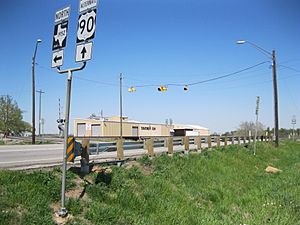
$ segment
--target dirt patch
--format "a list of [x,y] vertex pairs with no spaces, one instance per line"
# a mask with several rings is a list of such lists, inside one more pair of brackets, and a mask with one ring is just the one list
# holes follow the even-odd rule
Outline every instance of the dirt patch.
[[50,203],[50,208],[52,208],[53,212],[54,212],[52,218],[55,223],[59,225],[63,225],[67,223],[73,219],[73,216],[70,214],[69,214],[65,217],[60,217],[58,214],[59,209],[60,211],[60,204],[58,203],[52,203],[51,205]]
[[66,192],[66,198],[81,198],[85,197],[83,193],[85,193],[85,181],[79,177],[78,177],[74,180],[75,184],[75,187],[70,190]]

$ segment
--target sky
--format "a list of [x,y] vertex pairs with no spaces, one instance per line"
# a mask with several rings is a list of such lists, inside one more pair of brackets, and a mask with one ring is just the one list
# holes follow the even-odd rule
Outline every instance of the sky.
[[[104,116],[119,115],[119,74],[123,73],[123,114],[134,120],[157,123],[165,123],[166,118],[172,118],[173,122],[179,124],[194,124],[207,127],[213,132],[223,132],[237,129],[242,121],[255,121],[256,96],[260,96],[259,121],[267,127],[274,127],[274,104],[271,59],[249,44],[237,45],[236,40],[247,40],[258,45],[269,52],[276,49],[279,105],[279,127],[292,128],[291,121],[293,114],[297,119],[296,128],[300,123],[300,28],[300,2],[296,0],[231,0],[223,1],[201,0],[101,0],[98,5],[95,37],[93,41],[92,59],[87,62],[86,69],[73,73],[71,105],[71,134],[73,130],[73,118],[87,118],[93,113],[99,115],[102,109]],[[75,60],[76,37],[79,0],[26,1],[11,0],[1,2],[0,13],[1,41],[0,68],[0,95],[11,95],[24,112],[24,120],[30,123],[32,114],[31,109],[31,62],[37,38],[43,39],[38,48],[36,57],[35,74],[36,90],[40,89],[45,92],[42,96],[42,116],[45,120],[45,133],[58,133],[56,120],[58,119],[58,98],[65,111],[67,77],[51,68],[52,50],[52,41],[55,12],[66,6],[71,6],[67,41],[62,69],[80,66]],[[188,86],[188,91],[183,91],[183,85],[199,82],[230,74],[258,64],[264,63],[251,69],[220,79]],[[38,125],[38,94],[36,94],[36,128]],[[157,92],[159,85],[167,85],[167,92]],[[127,88],[136,85],[136,92],[128,93]]]

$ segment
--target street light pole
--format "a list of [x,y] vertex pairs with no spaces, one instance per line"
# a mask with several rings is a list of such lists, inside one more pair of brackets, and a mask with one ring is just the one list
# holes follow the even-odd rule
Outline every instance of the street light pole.
[[35,47],[34,54],[32,58],[32,144],[35,144],[35,60],[38,44],[41,43],[41,39],[37,39]]
[[253,43],[249,41],[244,40],[240,40],[235,43],[239,44],[243,44],[247,43],[258,50],[269,58],[272,59],[273,77],[273,81],[274,97],[274,124],[275,142],[275,147],[278,147],[279,145],[279,127],[278,108],[278,98],[277,83],[276,64],[276,51],[274,50],[273,49],[272,53]]

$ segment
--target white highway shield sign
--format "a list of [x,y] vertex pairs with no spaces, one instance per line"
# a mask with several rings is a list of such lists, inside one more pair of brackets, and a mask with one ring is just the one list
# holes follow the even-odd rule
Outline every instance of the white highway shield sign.
[[53,52],[52,59],[52,68],[61,66],[62,64],[63,66],[64,50],[59,50],[61,51]]
[[97,6],[98,0],[80,0],[79,7],[79,12],[82,13],[84,11],[88,10],[92,8],[96,8]]
[[68,21],[65,21],[61,23],[55,25],[54,30],[53,40],[52,49],[53,51],[56,50],[63,48],[66,46],[67,33],[68,29]]
[[76,46],[76,57],[75,61],[77,62],[81,62],[86,61],[91,59],[92,53],[92,47],[93,43],[92,42],[88,42],[90,43],[87,43],[79,45]]
[[79,16],[78,22],[77,37],[77,43],[84,42],[85,42],[94,38],[95,34],[96,22],[96,9],[93,9],[93,10],[80,15]]

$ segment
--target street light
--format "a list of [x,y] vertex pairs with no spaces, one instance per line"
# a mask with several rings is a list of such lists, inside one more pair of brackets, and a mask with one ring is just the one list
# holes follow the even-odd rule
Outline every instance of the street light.
[[37,51],[38,44],[42,42],[42,40],[41,39],[37,39],[36,42],[33,58],[32,56],[32,144],[35,144],[35,73],[35,59]]
[[274,127],[275,133],[275,146],[278,147],[279,143],[279,133],[278,111],[278,97],[277,86],[276,67],[276,53],[274,49],[272,52],[272,53],[253,43],[249,41],[245,40],[239,40],[235,43],[240,44],[250,44],[250,45],[258,50],[272,60],[273,76],[273,80],[274,98],[274,112],[275,118],[274,116],[275,121],[275,125]]

